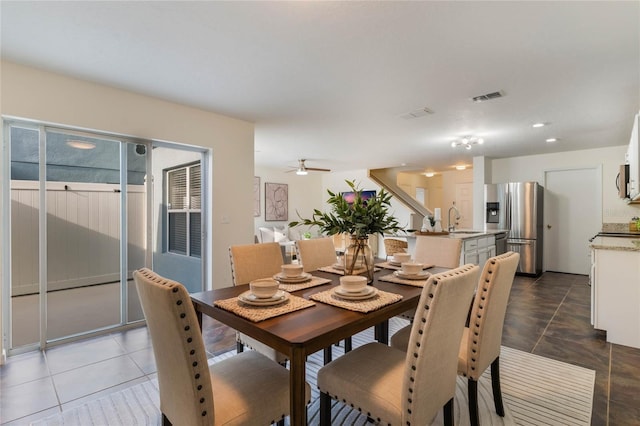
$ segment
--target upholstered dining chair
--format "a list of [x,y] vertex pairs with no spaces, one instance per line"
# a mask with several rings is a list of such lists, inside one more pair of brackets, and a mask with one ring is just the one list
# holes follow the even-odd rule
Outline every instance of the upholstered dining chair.
[[[289,371],[255,351],[242,353],[209,366],[196,314],[187,291],[182,284],[162,277],[147,268],[134,271],[133,276],[151,338],[157,369],[163,425],[212,425],[284,423],[284,417],[289,415],[290,400],[289,393]],[[307,383],[306,398],[310,399],[310,389]]]
[[[296,241],[297,259],[302,263],[304,272],[315,271],[322,267],[334,265],[337,261],[336,251],[333,238],[329,237],[320,238],[305,240],[300,240]],[[330,347],[324,349],[324,360],[327,364],[332,358],[332,351]],[[349,337],[344,340],[345,352],[349,352],[352,347],[352,339]]]
[[[269,278],[280,272],[283,262],[282,252],[279,243],[275,242],[241,245],[234,245],[229,248],[229,252],[231,267],[233,286],[247,284],[255,279]],[[240,332],[236,333],[237,351],[242,352],[245,345],[263,354],[269,358],[285,366],[288,359],[285,355],[277,351],[265,344]]]
[[406,352],[376,342],[364,345],[344,355],[321,368],[318,372],[317,380],[320,391],[320,425],[330,425],[331,397],[359,410],[380,424],[407,425],[429,425],[440,408],[444,408],[445,425],[453,425],[453,399],[456,387],[457,355],[470,301],[478,278],[479,266],[469,264],[450,271],[432,275],[423,288],[411,331],[410,350]]
[[[462,239],[458,238],[446,238],[423,236],[417,236],[415,250],[413,257],[414,261],[426,264],[431,264],[438,267],[455,268],[459,266],[462,247]],[[409,310],[400,314],[398,317],[412,321],[415,314],[415,310]]]
[[408,249],[408,242],[400,240],[391,238],[384,238],[383,242],[384,244],[386,256],[388,258],[396,253],[406,253]]
[[297,257],[303,266],[303,271],[308,272],[315,271],[322,267],[330,266],[336,263],[337,261],[335,246],[332,238],[327,237],[305,240],[297,240],[296,243]]
[[[469,324],[464,328],[458,357],[458,374],[468,378],[468,392],[470,421],[471,425],[479,425],[477,390],[477,382],[486,369],[491,366],[492,387],[496,412],[500,416],[504,417],[504,410],[500,386],[499,365],[499,359],[502,333],[505,315],[510,292],[519,260],[519,253],[508,252],[501,255],[490,258],[485,264],[479,281],[469,317]],[[403,350],[409,347],[410,329],[406,326],[391,337],[391,346]]]
[[458,238],[447,238],[423,236],[418,236],[416,239],[415,251],[413,257],[415,261],[427,264],[432,264],[439,267],[454,268],[460,266],[460,261],[462,246],[462,239]]

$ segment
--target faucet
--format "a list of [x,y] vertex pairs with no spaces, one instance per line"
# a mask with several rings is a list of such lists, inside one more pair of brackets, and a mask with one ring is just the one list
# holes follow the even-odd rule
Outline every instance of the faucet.
[[456,205],[453,205],[449,208],[448,213],[448,228],[447,228],[449,232],[455,231],[455,222],[452,226],[451,221],[451,213],[454,209],[456,216],[454,220],[458,221],[461,218],[459,210],[454,206]]

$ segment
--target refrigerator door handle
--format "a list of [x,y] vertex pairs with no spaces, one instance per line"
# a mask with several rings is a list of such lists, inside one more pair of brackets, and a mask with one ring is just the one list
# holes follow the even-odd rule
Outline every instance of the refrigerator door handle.
[[531,243],[527,242],[510,241],[508,241],[508,244],[513,245],[528,245]]

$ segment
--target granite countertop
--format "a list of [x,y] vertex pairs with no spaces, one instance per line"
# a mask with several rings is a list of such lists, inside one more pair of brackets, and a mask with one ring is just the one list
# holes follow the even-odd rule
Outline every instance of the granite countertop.
[[398,234],[397,237],[412,238],[419,236],[435,237],[446,238],[454,238],[465,239],[476,238],[484,236],[495,235],[510,232],[504,229],[490,230],[484,230],[462,229],[458,229],[452,233],[447,234],[433,235],[402,235]]
[[598,236],[590,243],[590,247],[594,249],[601,249],[623,251],[635,251],[640,252],[640,235],[638,238],[632,237],[616,237]]
[[505,229],[503,230],[497,229],[499,230],[482,230],[482,231],[470,229],[457,229],[454,232],[449,234],[449,237],[456,238],[460,238],[462,239],[479,237],[493,235],[504,233],[508,233],[510,231]]

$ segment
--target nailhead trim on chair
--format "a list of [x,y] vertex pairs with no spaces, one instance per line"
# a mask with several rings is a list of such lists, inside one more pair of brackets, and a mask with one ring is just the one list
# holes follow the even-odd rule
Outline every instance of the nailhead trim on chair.
[[[486,294],[488,291],[487,283],[488,285],[491,281],[489,277],[495,271],[491,268],[497,264],[496,260],[506,258],[512,255],[510,253],[504,253],[489,260],[489,267],[486,272],[486,274],[480,281],[485,283],[482,287],[482,294],[481,299],[482,301],[486,300]],[[477,315],[476,314],[477,320],[473,322],[475,326],[471,331],[475,337],[479,337],[479,330],[481,325],[481,321],[483,317],[484,303],[478,305],[479,309]],[[477,353],[477,349],[478,339],[472,339],[473,344],[470,348],[473,354]],[[471,358],[470,370],[475,371],[476,369],[475,363],[476,359],[475,358]],[[466,373],[462,375],[466,378]]]
[[[423,315],[421,319],[421,327],[417,330],[418,334],[422,335],[424,332],[424,328],[427,321],[427,317],[430,307],[430,303],[432,303],[434,296],[433,292],[429,293],[429,298],[428,303],[424,307],[424,311]],[[446,272],[438,275],[441,277],[448,277],[452,276],[459,275],[468,271],[474,267],[474,265],[469,265],[468,267],[454,272]],[[439,278],[435,278],[431,283],[432,287],[436,287],[439,283]],[[413,383],[415,382],[415,378],[412,374],[409,378],[409,382]],[[410,405],[407,410],[407,414],[412,414],[411,407]],[[413,388],[409,386],[408,390],[409,394],[413,393]],[[412,372],[416,370],[416,366],[412,364],[411,368]],[[414,401],[410,398],[408,398],[408,403],[412,405]],[[419,339],[417,339],[416,344],[417,347],[420,347]],[[416,359],[418,358],[418,353],[414,352],[413,354]],[[409,421],[407,421],[407,425],[411,425]]]
[[[167,279],[164,279],[160,277],[152,271],[148,269],[143,269],[138,271],[148,279],[156,283],[169,287],[177,299],[175,304],[178,306],[182,306],[183,302],[177,294],[179,290],[177,283]],[[187,337],[186,342],[192,343],[193,339],[190,333],[192,324],[189,323],[185,312],[181,312],[179,317],[184,321],[183,328]],[[193,361],[192,366],[195,374],[194,379],[199,380],[201,376],[197,361]],[[197,394],[201,393],[203,387],[200,383],[196,387]],[[195,348],[191,347],[188,353],[192,356],[196,354]],[[198,401],[202,404],[207,400],[201,395]],[[201,413],[201,417],[206,417],[208,413],[205,409]]]

